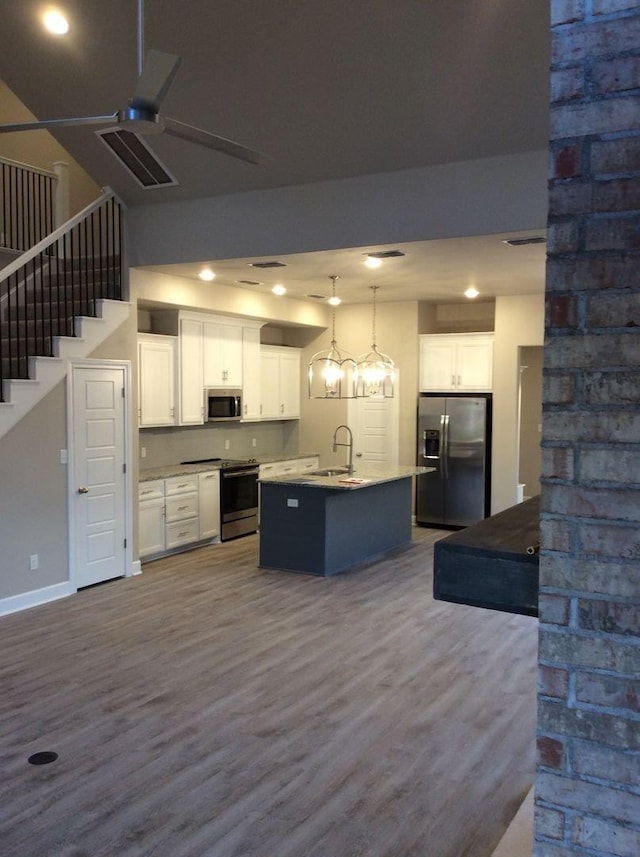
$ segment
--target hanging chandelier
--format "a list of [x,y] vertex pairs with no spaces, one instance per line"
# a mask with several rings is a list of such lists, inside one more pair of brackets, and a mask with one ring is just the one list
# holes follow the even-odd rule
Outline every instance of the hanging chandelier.
[[308,398],[337,399],[355,398],[356,361],[352,356],[338,348],[335,333],[335,310],[336,302],[335,283],[339,276],[331,274],[332,286],[332,336],[329,350],[317,352],[311,359],[308,366]]
[[374,284],[371,288],[373,292],[373,323],[372,344],[371,351],[357,358],[356,375],[356,397],[377,397],[392,398],[394,394],[394,388],[397,372],[394,362],[389,356],[378,350],[376,343],[376,293],[379,287]]

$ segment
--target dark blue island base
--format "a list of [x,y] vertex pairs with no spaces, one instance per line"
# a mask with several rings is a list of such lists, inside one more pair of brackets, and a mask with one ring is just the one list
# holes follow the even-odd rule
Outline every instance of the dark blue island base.
[[410,475],[403,478],[340,489],[313,484],[271,481],[261,481],[260,546],[259,564],[261,568],[286,570],[326,576],[341,572],[411,542],[412,480]]

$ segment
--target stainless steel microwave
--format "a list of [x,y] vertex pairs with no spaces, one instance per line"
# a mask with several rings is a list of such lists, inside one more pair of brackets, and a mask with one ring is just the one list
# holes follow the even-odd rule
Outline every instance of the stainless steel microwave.
[[204,393],[204,409],[205,421],[219,421],[240,420],[242,415],[242,391],[238,389],[206,389]]

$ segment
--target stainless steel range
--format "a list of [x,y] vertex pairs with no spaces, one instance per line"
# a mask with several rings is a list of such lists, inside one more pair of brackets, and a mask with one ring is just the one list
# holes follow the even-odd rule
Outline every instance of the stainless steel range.
[[220,503],[221,525],[221,541],[227,540],[255,532],[258,528],[258,478],[259,468],[255,459],[233,460],[212,458],[180,462],[184,464],[201,464],[208,463],[220,465]]

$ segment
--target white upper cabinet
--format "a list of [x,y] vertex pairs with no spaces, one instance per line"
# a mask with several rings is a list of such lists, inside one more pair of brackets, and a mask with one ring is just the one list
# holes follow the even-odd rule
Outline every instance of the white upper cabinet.
[[179,425],[203,424],[204,420],[204,387],[203,364],[203,342],[204,334],[202,321],[180,317],[179,324]]
[[256,328],[250,328],[244,327],[242,333],[242,418],[246,420],[260,420],[261,392],[260,341],[260,330]]
[[175,368],[177,337],[148,334],[138,334],[138,414],[140,427],[175,425]]
[[470,334],[437,334],[420,336],[420,392],[426,392],[488,392],[492,390],[493,365],[493,335],[488,333],[474,333]]
[[241,388],[243,379],[243,330],[241,326],[214,322],[204,322],[204,352],[203,356],[204,386],[213,388],[220,387]]
[[261,419],[297,419],[300,415],[300,349],[266,345],[260,347],[261,370],[260,374],[261,386]]

